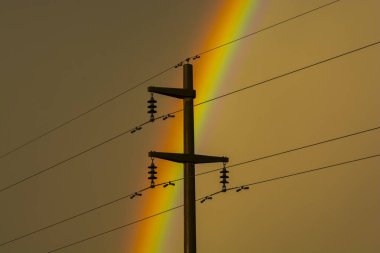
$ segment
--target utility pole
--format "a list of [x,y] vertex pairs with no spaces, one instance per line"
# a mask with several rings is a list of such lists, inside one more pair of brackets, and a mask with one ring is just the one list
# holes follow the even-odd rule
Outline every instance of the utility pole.
[[[185,253],[191,253],[196,252],[196,213],[195,190],[195,164],[188,162],[184,164],[184,220],[184,231],[185,229],[184,237],[185,235],[184,241]],[[193,98],[186,98],[183,100],[184,110],[184,154],[194,155],[194,123]],[[190,64],[185,64],[183,67],[183,88],[186,90],[193,90],[193,66]]]
[[[177,153],[151,152],[147,155],[152,158],[152,165],[148,167],[152,170],[149,172],[151,181],[151,187],[154,187],[155,174],[158,174],[154,170],[156,167],[153,162],[154,157],[184,164],[184,253],[196,253],[196,209],[195,186],[195,164],[200,163],[212,163],[221,162],[224,164],[228,162],[228,157],[222,157],[199,155],[195,155],[194,132],[194,120],[193,101],[196,96],[196,92],[193,88],[193,66],[188,63],[183,65],[183,89],[174,88],[152,87],[148,87],[148,92],[152,93],[150,105],[147,107],[151,110],[147,113],[151,113],[151,121],[154,121],[153,113],[156,113],[154,103],[156,102],[153,97],[153,93],[169,96],[181,99],[183,100],[184,110],[184,153],[182,154]],[[225,185],[226,182],[222,184],[225,191]],[[225,170],[225,165],[223,169]]]

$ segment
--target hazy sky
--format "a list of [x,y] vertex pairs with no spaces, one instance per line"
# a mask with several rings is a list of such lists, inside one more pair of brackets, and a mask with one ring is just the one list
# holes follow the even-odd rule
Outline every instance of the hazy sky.
[[[76,0],[54,1],[1,0],[0,5],[0,155],[5,153],[186,58],[209,49],[210,34],[224,23],[215,23],[227,1],[208,0],[178,1],[173,0],[123,1]],[[316,172],[258,185],[239,193],[231,191],[197,206],[198,252],[325,253],[374,253],[380,251],[380,158],[374,158]],[[208,112],[199,129],[196,141],[196,153],[228,156],[232,164],[380,126],[380,44],[373,46],[314,67],[198,107],[194,113]],[[147,186],[148,150],[179,152],[183,150],[165,150],[168,142],[182,142],[173,137],[173,125],[181,126],[182,115],[178,114],[175,119],[156,122],[133,135],[127,134],[38,176],[0,192],[0,244],[22,235],[133,192]],[[229,63],[217,90],[211,95],[218,96],[380,40],[380,0],[342,0],[328,7],[205,55],[194,63],[194,75],[212,69],[207,60],[213,57]],[[182,70],[176,68],[19,150],[0,159],[0,188],[6,187],[141,123],[147,120],[146,101],[150,96],[145,89],[148,85],[182,87]],[[144,192],[143,198],[127,199],[1,247],[0,253],[43,253],[182,204],[182,182],[177,182],[176,187]],[[230,169],[232,187],[373,155],[380,154],[380,129],[351,137]],[[155,231],[163,237],[155,252],[164,253],[182,252],[183,244],[182,208],[59,251],[63,253],[120,253],[145,253],[153,249],[156,238],[144,238],[144,232]],[[266,27],[329,2],[324,0],[261,0],[253,14],[247,21],[241,35]],[[197,177],[197,198],[219,190],[218,172]],[[181,109],[181,104],[160,96],[160,113]],[[199,172],[214,169],[220,165],[199,165]],[[161,199],[165,206],[147,205]],[[215,47],[227,41],[215,41]],[[198,88],[207,84],[195,83]],[[173,179],[170,175],[162,180]],[[174,195],[172,201],[165,200]]]

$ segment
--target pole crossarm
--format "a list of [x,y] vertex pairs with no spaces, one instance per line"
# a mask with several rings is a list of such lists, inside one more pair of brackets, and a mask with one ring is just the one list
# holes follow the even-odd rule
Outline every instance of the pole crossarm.
[[148,153],[149,157],[153,158],[157,158],[171,161],[179,163],[190,163],[194,164],[205,163],[218,163],[216,162],[227,163],[229,160],[229,158],[225,157],[210,156],[193,154],[185,154],[175,153],[159,152],[152,151]]
[[148,92],[155,93],[159,94],[173,97],[181,99],[188,98],[195,98],[196,96],[196,91],[192,89],[173,88],[161,87],[155,87],[151,86],[149,87],[148,88]]

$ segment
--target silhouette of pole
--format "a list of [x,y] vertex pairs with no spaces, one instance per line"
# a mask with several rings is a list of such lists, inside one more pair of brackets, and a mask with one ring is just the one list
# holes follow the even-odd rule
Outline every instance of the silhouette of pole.
[[[151,113],[151,121],[154,121],[154,115],[156,106],[153,104],[156,102],[153,97],[153,93],[159,94],[172,97],[183,100],[184,108],[184,153],[173,153],[152,151],[148,153],[148,157],[162,159],[184,164],[184,253],[196,253],[196,209],[195,186],[195,164],[202,163],[214,163],[221,162],[224,164],[230,161],[228,157],[211,156],[205,155],[195,154],[194,147],[194,113],[193,109],[194,105],[194,99],[196,96],[196,92],[193,88],[193,66],[188,63],[183,65],[183,88],[178,88],[156,87],[152,86],[148,87],[148,92],[152,92],[152,98],[148,101],[149,105],[149,109],[148,113]],[[157,173],[150,172],[151,176],[147,179],[151,179],[151,187],[155,187],[154,179],[158,179],[153,175]],[[152,165],[147,168],[153,167],[156,168],[152,161]]]
[[[196,217],[195,184],[195,164],[188,162],[184,164],[184,253],[196,253]],[[194,124],[193,97],[183,99],[184,109],[184,154],[194,155]],[[193,90],[193,68],[191,64],[184,64],[183,69],[183,88],[186,90]]]

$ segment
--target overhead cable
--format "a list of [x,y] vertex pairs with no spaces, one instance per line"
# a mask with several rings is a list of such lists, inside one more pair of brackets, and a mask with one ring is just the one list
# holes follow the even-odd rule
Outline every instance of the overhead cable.
[[[308,173],[319,171],[330,168],[344,165],[373,158],[380,157],[380,153],[375,155],[373,155],[356,159],[334,164],[321,167],[305,171],[295,173],[282,176],[254,182],[240,186],[229,188],[226,190],[229,191],[234,190],[243,187],[251,186],[266,183],[275,181],[296,176],[301,175]],[[116,231],[141,222],[168,212],[170,212],[183,206],[182,204],[177,206],[166,210],[133,222],[120,226],[108,230],[85,238],[71,243],[66,244],[58,248],[48,251],[48,253],[56,252],[63,249],[79,244],[84,242]],[[214,198],[211,197],[219,194],[225,191],[219,191],[200,198],[196,200],[202,203],[206,200],[210,200]]]
[[[110,201],[89,209],[81,212],[77,214],[54,223],[40,228],[16,237],[10,240],[0,243],[0,247],[37,233],[68,221],[72,220],[89,213],[110,205],[119,202],[128,198],[132,199],[136,197],[141,197],[142,193],[153,188],[150,186],[148,186],[132,193],[127,194]],[[245,161],[230,165],[225,168],[235,167],[262,160],[304,149],[339,140],[354,136],[359,135],[370,132],[380,129],[380,126],[368,129],[359,131],[352,133],[310,144],[306,145],[267,155]],[[155,187],[162,186],[165,188],[170,185],[174,186],[174,182],[181,181],[184,179],[180,178],[157,184],[155,184]],[[195,176],[200,176],[214,172],[220,171],[220,168],[197,174]]]
[[[218,96],[204,101],[196,104],[195,103],[194,107],[205,104],[242,91],[268,83],[274,80],[282,78],[296,73],[319,65],[339,58],[377,45],[380,43],[380,41],[377,41],[366,45],[337,55],[314,63],[291,71],[285,73],[257,83],[252,84],[247,86]],[[48,167],[33,174],[11,184],[0,189],[0,193],[22,183],[42,174],[67,162],[73,159],[89,152],[126,134],[131,132],[136,129],[135,128],[122,132],[102,142],[84,150],[63,160]],[[182,109],[168,114],[173,115],[182,111]],[[138,126],[142,126],[151,122],[153,122],[150,120]],[[167,114],[161,116],[156,118],[157,119],[164,118]]]
[[200,58],[200,56],[211,52],[226,46],[237,42],[278,26],[306,15],[314,12],[321,9],[329,6],[340,1],[341,0],[337,0],[329,3],[291,17],[266,27],[245,35],[207,50],[188,58],[173,66],[171,66],[152,76],[137,84],[125,90],[94,106],[72,118],[66,121],[33,138],[27,141],[0,155],[0,159],[1,159],[40,139],[61,128],[78,119],[99,108],[111,102],[129,92],[143,85],[157,77],[162,75],[172,69],[183,65],[183,63],[191,60],[195,60]]

